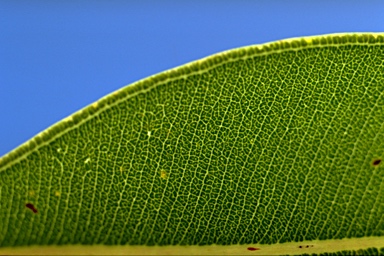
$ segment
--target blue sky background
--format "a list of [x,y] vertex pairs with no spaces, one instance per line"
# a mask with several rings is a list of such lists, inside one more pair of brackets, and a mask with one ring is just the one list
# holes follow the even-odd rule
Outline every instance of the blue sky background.
[[60,1],[38,0],[32,1],[0,0],[0,156],[6,153],[56,122],[113,91],[138,80],[173,67],[228,49],[293,37],[340,32],[377,32],[384,31],[384,1],[245,1],[241,0],[225,1],[196,0],[192,1],[110,1]]

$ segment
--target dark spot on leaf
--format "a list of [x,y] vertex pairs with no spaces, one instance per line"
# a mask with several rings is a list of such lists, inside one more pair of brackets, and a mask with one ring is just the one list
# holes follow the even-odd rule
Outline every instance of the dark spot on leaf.
[[381,159],[376,159],[372,162],[373,166],[377,166],[381,163]]
[[26,207],[32,210],[34,212],[32,213],[37,213],[37,210],[33,204],[29,203],[28,204],[27,202]]
[[250,251],[253,251],[260,250],[260,248],[250,247],[246,248]]
[[309,245],[303,246],[299,245],[301,246],[298,246],[298,248],[306,248],[313,247],[313,245]]

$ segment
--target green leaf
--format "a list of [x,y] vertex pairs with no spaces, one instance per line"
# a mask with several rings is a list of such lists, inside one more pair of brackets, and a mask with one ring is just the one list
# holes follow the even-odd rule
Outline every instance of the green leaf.
[[384,153],[384,34],[342,34],[294,39],[230,50],[162,73],[140,81],[111,94],[56,124],[0,159],[0,253],[134,253],[263,254],[355,253],[384,253]]

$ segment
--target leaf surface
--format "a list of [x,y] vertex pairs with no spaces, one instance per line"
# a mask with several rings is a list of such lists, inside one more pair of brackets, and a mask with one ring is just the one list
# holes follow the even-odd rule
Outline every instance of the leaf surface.
[[98,246],[108,245],[126,253],[150,253],[166,249],[189,253],[217,253],[224,248],[229,253],[266,253],[268,248],[280,253],[293,254],[351,251],[377,254],[384,249],[384,101],[384,34],[339,34],[286,40],[231,50],[158,74],[118,90],[56,124],[0,159],[0,252],[17,252],[17,248],[29,250],[35,246],[40,250],[60,245],[61,250],[75,244]]

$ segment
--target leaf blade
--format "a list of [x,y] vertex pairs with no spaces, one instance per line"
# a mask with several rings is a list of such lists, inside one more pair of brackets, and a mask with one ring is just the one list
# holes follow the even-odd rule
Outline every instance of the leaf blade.
[[[187,245],[255,243],[268,244],[307,240],[339,239],[349,237],[383,236],[383,168],[371,164],[382,157],[383,122],[382,86],[383,35],[332,35],[280,42],[229,51],[146,79],[106,97],[54,126],[8,155],[0,159],[1,195],[1,219],[5,221],[0,234],[0,245],[5,246],[36,244],[132,244],[163,245],[176,244]],[[25,204],[33,204],[37,212],[25,210]]]

